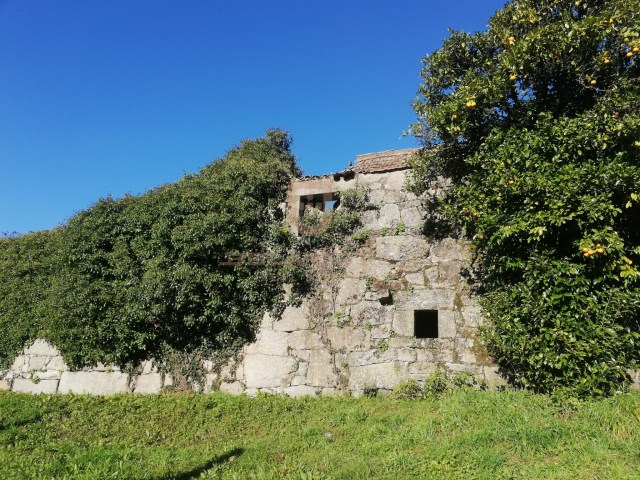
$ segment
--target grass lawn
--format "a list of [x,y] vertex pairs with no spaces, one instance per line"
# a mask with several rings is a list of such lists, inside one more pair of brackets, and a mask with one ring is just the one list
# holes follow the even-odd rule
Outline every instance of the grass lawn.
[[459,391],[435,400],[396,400],[389,398],[320,398],[292,399],[278,396],[234,397],[223,394],[95,397],[81,396],[32,396],[0,392],[0,478],[111,479],[185,479],[206,478],[241,479],[264,478],[309,479],[373,478],[496,479],[595,479],[640,478],[640,393],[624,394],[614,398],[580,403],[568,410],[553,403],[548,397],[513,391]]

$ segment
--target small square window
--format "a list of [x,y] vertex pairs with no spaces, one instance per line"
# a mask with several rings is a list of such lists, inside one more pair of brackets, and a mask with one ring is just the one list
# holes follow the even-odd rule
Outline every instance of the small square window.
[[438,310],[414,310],[414,336],[417,338],[438,338]]

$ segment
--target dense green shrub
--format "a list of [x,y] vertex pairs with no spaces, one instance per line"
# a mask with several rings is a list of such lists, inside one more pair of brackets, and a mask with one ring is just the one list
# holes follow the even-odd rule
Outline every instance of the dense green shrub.
[[38,337],[49,319],[49,311],[46,306],[52,275],[54,270],[56,243],[60,233],[59,228],[51,231],[36,232],[13,238],[0,238],[0,368],[8,367],[26,343]]
[[[269,309],[277,315],[284,307],[283,282],[297,270],[284,261],[291,243],[290,235],[282,226],[283,213],[278,205],[284,200],[290,180],[298,171],[287,134],[273,129],[263,138],[242,143],[195,175],[188,175],[176,183],[153,189],[140,196],[127,196],[117,200],[106,198],[76,215],[54,232],[41,232],[14,239],[0,239],[0,324],[11,332],[0,339],[0,359],[6,363],[27,341],[40,334],[53,342],[71,366],[78,367],[99,362],[134,365],[147,358],[183,358],[178,353],[205,356],[234,349],[253,338],[263,312]],[[232,254],[249,254],[260,262],[240,262],[235,265],[220,265]],[[47,238],[54,235],[59,238],[54,249],[48,248]]]
[[493,326],[487,333],[488,347],[508,377],[517,384],[545,392],[561,388],[580,394],[609,394],[625,385],[628,369],[638,367],[640,338],[640,227],[640,10],[637,0],[542,1],[513,0],[490,20],[487,32],[472,34],[453,31],[440,50],[424,59],[423,82],[414,106],[420,120],[412,129],[426,144],[422,157],[416,164],[416,189],[423,190],[440,177],[452,179],[452,186],[431,205],[430,220],[447,220],[449,229],[430,229],[430,233],[462,232],[474,241],[478,257],[478,274],[484,289],[483,307]]

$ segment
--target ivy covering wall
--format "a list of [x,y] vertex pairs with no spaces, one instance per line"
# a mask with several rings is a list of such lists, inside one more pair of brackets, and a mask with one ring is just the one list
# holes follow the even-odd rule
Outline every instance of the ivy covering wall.
[[[142,195],[102,199],[54,230],[0,239],[0,347],[0,366],[7,366],[27,342],[39,336],[48,339],[59,348],[68,364],[76,368],[100,362],[134,366],[146,358],[168,358],[173,351],[204,355],[235,349],[253,337],[265,310],[278,314],[284,307],[283,283],[296,270],[285,261],[290,239],[282,223],[283,213],[279,205],[285,198],[290,179],[300,173],[290,149],[291,138],[283,131],[269,130],[264,138],[245,141],[196,174],[186,176],[178,182],[153,189]],[[227,255],[248,252],[259,254],[264,264],[260,269],[246,265],[221,266]]]

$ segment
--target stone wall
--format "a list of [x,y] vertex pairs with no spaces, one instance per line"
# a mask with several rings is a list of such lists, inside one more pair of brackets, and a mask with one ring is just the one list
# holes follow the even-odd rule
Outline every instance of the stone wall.
[[138,393],[159,393],[163,387],[171,385],[171,379],[160,374],[150,361],[144,362],[138,371],[131,373],[122,372],[118,367],[101,365],[79,371],[71,371],[68,367],[57,349],[44,340],[37,340],[29,346],[15,360],[9,371],[1,377],[0,389],[10,389],[17,392],[30,393],[67,393],[104,395],[133,392]]
[[[388,390],[412,377],[421,383],[436,368],[451,372],[468,372],[493,384],[502,382],[476,334],[483,318],[460,271],[468,264],[469,249],[467,243],[451,239],[431,243],[419,232],[423,217],[422,201],[405,188],[407,170],[382,173],[360,174],[349,180],[341,179],[330,186],[335,192],[355,187],[367,189],[373,209],[363,213],[363,230],[370,234],[364,245],[353,251],[338,249],[316,253],[312,261],[321,282],[321,294],[305,300],[300,307],[287,309],[280,321],[265,316],[256,342],[245,347],[238,358],[221,371],[220,388],[225,391],[252,395],[258,392],[281,393],[297,396],[349,392],[360,394],[367,390]],[[414,310],[438,310],[438,338],[415,338],[414,333]],[[314,178],[312,187],[316,188],[323,183]],[[306,192],[303,180],[296,190]]]
[[[364,243],[355,249],[337,248],[313,253],[312,263],[321,282],[320,293],[304,300],[301,307],[288,307],[279,321],[265,315],[255,342],[244,347],[238,356],[216,373],[212,362],[205,362],[206,381],[203,390],[220,389],[227,392],[253,395],[258,392],[283,393],[293,396],[349,393],[360,394],[368,390],[388,390],[412,377],[421,383],[432,371],[468,372],[493,384],[501,382],[477,335],[483,317],[460,271],[468,264],[469,247],[464,242],[451,239],[431,242],[419,233],[423,216],[422,201],[404,188],[409,169],[381,173],[361,173],[350,176],[316,178],[295,183],[289,195],[288,219],[294,222],[299,206],[295,196],[347,190],[355,187],[367,189],[373,209],[363,212],[363,231],[370,234]],[[39,339],[20,355],[5,376],[0,378],[0,388],[36,393],[155,393],[171,385],[171,378],[161,375],[151,362],[145,362],[140,371],[125,373],[114,367],[102,366],[77,372],[70,371],[55,348]],[[416,338],[414,328],[415,310],[437,311],[437,338]]]

